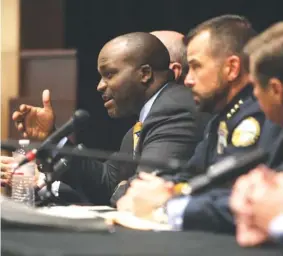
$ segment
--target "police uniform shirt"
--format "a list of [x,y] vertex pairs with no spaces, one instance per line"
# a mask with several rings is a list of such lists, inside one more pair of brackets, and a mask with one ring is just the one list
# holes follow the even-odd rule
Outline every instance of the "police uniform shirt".
[[247,152],[259,144],[262,136],[262,127],[265,121],[265,116],[260,108],[258,103],[253,95],[253,89],[251,85],[247,85],[243,90],[239,92],[229,104],[218,114],[213,117],[206,127],[203,141],[198,144],[194,155],[189,162],[189,166],[193,167],[188,169],[188,177],[195,174],[194,172],[204,171],[212,164],[220,160],[224,157],[236,153]]

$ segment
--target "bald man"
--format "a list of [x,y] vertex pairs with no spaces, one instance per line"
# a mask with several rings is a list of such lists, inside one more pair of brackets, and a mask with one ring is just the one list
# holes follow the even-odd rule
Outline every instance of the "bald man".
[[175,79],[177,83],[183,84],[185,76],[186,72],[187,74],[188,66],[186,56],[186,47],[184,43],[183,42],[184,35],[178,32],[174,31],[155,31],[151,32],[151,34],[157,37],[166,47],[169,53],[170,57],[170,63],[169,67],[174,73]]
[[[171,81],[172,73],[169,69],[170,59],[168,51],[159,39],[148,33],[130,33],[116,38],[105,44],[98,56],[98,71],[101,77],[97,90],[101,93],[104,104],[110,117],[117,118],[131,116],[137,116],[139,121],[135,127],[131,128],[122,140],[120,151],[134,156],[138,155],[144,158],[151,158],[165,162],[172,158],[177,158],[181,160],[186,160],[192,156],[196,146],[202,137],[203,131],[199,124],[195,104],[190,90],[182,86],[176,86],[175,81]],[[89,159],[79,160],[74,159],[71,164],[71,168],[61,180],[84,195],[91,204],[108,204],[111,197],[113,206],[125,192],[130,181],[135,177],[140,167],[112,161],[101,162]],[[43,109],[30,106],[21,106],[20,110],[14,113],[13,119],[22,123],[16,123],[19,130],[27,137],[35,139],[43,139],[49,135],[54,124],[54,114],[50,102],[50,93],[46,90],[43,96]],[[153,172],[153,168],[143,169],[144,171]],[[36,124],[44,124],[39,126]]]

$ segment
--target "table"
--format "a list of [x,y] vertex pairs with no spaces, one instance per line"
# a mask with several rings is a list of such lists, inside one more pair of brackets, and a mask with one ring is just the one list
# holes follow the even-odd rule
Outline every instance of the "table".
[[2,255],[27,255],[31,256],[38,255],[50,255],[54,256],[61,255],[124,255],[171,255],[206,256],[204,255],[215,256],[275,256],[283,255],[283,248],[270,246],[266,247],[245,249],[238,246],[233,236],[200,232],[150,232],[129,230],[118,226],[113,233],[98,232],[86,233],[59,231],[52,231],[30,230],[28,231],[16,229],[10,229],[2,230]]
[[[109,229],[102,218],[89,216],[93,209],[99,210],[98,208],[88,207],[81,208],[71,207],[46,209],[51,215],[44,214],[35,209],[24,206],[1,197],[1,221],[2,225],[1,236],[2,255],[26,255],[31,256],[40,255],[53,256],[68,255],[72,256],[79,255],[144,255],[165,255],[214,256],[262,256],[266,255],[271,256],[276,256],[281,255],[280,248],[274,246],[270,247],[247,249],[240,248],[236,242],[234,236],[201,232],[173,232],[165,231],[161,232],[139,231],[124,228],[120,226],[115,226]],[[66,211],[72,211],[71,215],[76,213],[87,218],[85,219],[74,219],[66,216]],[[65,213],[61,216],[57,216],[63,209]],[[105,211],[105,207],[99,209]]]

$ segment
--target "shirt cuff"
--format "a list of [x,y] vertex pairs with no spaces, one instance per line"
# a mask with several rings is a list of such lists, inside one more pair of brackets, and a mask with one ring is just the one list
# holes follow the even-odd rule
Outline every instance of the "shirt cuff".
[[59,193],[60,181],[56,181],[52,183],[52,187],[51,190],[54,195],[54,196],[58,197],[59,195]]
[[279,215],[272,220],[269,225],[268,230],[270,237],[276,240],[278,239],[282,239],[283,235],[283,214],[282,214],[280,215]]
[[185,197],[180,197],[172,199],[168,201],[166,207],[166,211],[168,218],[168,223],[172,228],[172,230],[178,231],[182,230],[183,224],[183,218],[186,207],[188,205],[191,198],[190,196],[183,196]]

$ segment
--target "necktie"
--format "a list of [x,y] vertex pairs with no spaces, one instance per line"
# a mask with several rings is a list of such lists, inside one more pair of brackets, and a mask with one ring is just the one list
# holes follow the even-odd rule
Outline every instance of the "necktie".
[[139,140],[140,134],[140,132],[142,128],[142,124],[141,122],[137,122],[134,126],[133,131],[133,151],[135,155],[135,151]]

